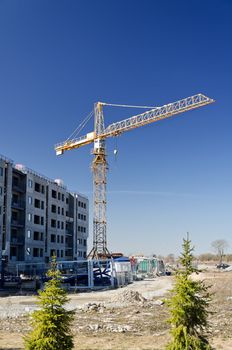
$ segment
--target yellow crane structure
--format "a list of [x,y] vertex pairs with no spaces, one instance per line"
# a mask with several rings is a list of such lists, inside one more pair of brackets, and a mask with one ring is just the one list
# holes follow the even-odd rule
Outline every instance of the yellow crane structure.
[[78,148],[92,143],[94,144],[93,153],[94,157],[92,163],[94,195],[93,214],[93,246],[87,257],[95,259],[111,256],[107,246],[107,240],[106,229],[107,225],[106,216],[106,195],[107,173],[108,168],[106,158],[106,138],[113,137],[120,135],[124,132],[174,116],[179,114],[214,102],[214,100],[200,93],[160,107],[145,107],[151,109],[145,112],[111,124],[105,127],[103,111],[104,106],[139,107],[145,108],[142,106],[119,105],[100,102],[95,103],[94,108],[94,130],[84,136],[77,138],[71,138],[55,146],[56,155],[61,155],[66,151]]

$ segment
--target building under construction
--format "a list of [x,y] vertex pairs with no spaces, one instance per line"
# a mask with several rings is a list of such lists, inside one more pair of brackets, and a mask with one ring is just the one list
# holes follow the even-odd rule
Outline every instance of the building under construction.
[[36,172],[21,165],[14,164],[12,160],[0,155],[0,262],[5,261],[7,270],[14,272],[18,264],[44,264],[48,263],[53,255],[57,256],[57,260],[77,260],[86,258],[87,254],[87,240],[89,233],[89,205],[88,198],[81,194],[77,193],[71,193],[64,185],[61,180],[52,180]]

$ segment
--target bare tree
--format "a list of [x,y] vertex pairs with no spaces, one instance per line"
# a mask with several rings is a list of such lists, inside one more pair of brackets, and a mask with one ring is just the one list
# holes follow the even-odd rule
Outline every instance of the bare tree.
[[165,257],[165,262],[167,263],[174,264],[175,262],[175,255],[171,253],[169,254]]
[[218,240],[216,240],[211,243],[211,245],[214,250],[217,254],[219,258],[219,262],[221,265],[223,257],[225,255],[225,251],[229,246],[228,242],[226,240],[222,239]]

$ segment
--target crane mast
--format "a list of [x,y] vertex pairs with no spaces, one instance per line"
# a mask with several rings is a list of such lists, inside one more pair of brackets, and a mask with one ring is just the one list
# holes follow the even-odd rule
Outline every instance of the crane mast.
[[96,103],[94,107],[94,115],[95,119],[94,124],[94,128],[95,136],[93,154],[94,154],[94,158],[92,162],[93,180],[93,197],[94,204],[93,219],[93,247],[88,256],[90,258],[95,258],[104,257],[110,255],[110,254],[107,248],[106,233],[106,192],[107,174],[106,147],[104,138],[98,138],[104,132],[105,128],[104,123],[103,108],[101,103]]
[[[107,173],[108,167],[106,159],[106,138],[117,136],[123,133],[148,124],[177,115],[179,114],[214,102],[214,100],[202,94],[197,94],[169,104],[159,107],[155,107],[141,114],[136,115],[124,120],[111,124],[105,128],[103,109],[103,105],[113,106],[117,105],[99,102],[95,103],[94,108],[94,130],[86,135],[78,138],[70,139],[56,145],[55,150],[57,155],[61,155],[66,151],[78,148],[92,143],[94,144],[93,153],[94,157],[92,162],[94,202],[93,219],[93,246],[88,256],[90,258],[96,259],[110,256],[107,246],[107,237],[106,230],[107,226],[106,215],[106,195]],[[124,105],[120,107],[129,107]]]

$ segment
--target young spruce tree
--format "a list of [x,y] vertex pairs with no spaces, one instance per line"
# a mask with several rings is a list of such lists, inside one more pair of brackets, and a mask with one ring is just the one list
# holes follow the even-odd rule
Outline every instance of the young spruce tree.
[[74,317],[74,311],[67,311],[64,307],[64,305],[68,300],[65,290],[61,288],[60,273],[56,267],[56,260],[54,256],[51,264],[51,268],[46,275],[50,278],[45,284],[45,287],[43,291],[39,291],[38,299],[37,303],[40,309],[33,312],[32,317],[32,324],[33,330],[25,339],[25,350],[69,350],[73,349],[73,337],[71,333],[71,323]]
[[195,281],[191,279],[191,274],[200,272],[199,270],[193,267],[193,254],[192,256],[193,249],[191,246],[191,242],[188,238],[183,240],[183,252],[180,258],[180,263],[182,267],[177,270],[175,277],[175,284],[171,292],[172,296],[166,303],[170,310],[171,316],[168,321],[172,326],[171,331],[172,339],[165,349],[170,350],[210,350],[212,349],[208,342],[205,332],[208,324],[207,319],[209,313],[208,310],[208,305],[211,299],[211,295],[209,291],[210,287],[205,285],[203,281]]

